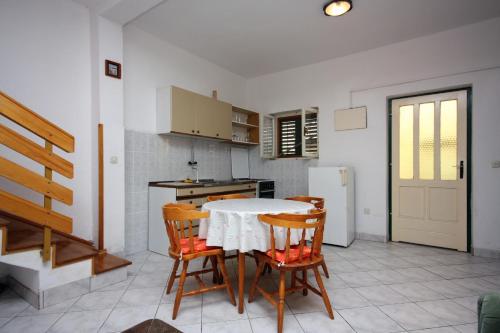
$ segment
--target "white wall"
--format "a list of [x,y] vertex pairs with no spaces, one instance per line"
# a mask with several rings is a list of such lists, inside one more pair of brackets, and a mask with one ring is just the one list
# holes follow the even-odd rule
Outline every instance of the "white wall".
[[[4,0],[0,2],[0,44],[2,48],[0,55],[0,89],[75,136],[75,154],[60,154],[73,162],[75,178],[68,181],[56,174],[55,179],[65,184],[74,190],[74,206],[55,205],[56,209],[74,218],[74,234],[88,239],[92,238],[92,223],[94,219],[93,212],[91,186],[92,181],[91,172],[91,124],[90,53],[89,49],[90,37],[88,9],[66,0],[30,1]],[[2,146],[2,154],[7,154],[6,148]]]
[[163,41],[131,25],[124,27],[124,56],[126,65],[124,69],[125,91],[125,128],[146,132],[156,132],[156,88],[161,87],[167,87],[173,84],[211,97],[212,90],[218,90],[218,98],[236,105],[243,106],[245,91],[245,79],[218,66]]
[[[500,159],[500,135],[498,129],[500,122],[500,69],[500,42],[500,18],[480,23],[316,64],[252,79],[248,82],[246,99],[249,106],[266,113],[314,105],[320,108],[320,165],[332,165],[345,164],[354,166],[356,173],[356,222],[357,232],[385,237],[387,233],[387,97],[398,96],[465,85],[473,86],[472,152],[473,166],[472,192],[473,248],[500,250],[500,207],[497,202],[500,195],[500,169],[491,169],[491,161]],[[333,110],[362,105],[368,106],[368,128],[364,130],[337,132],[333,131]],[[363,208],[370,208],[371,215],[363,215]],[[468,74],[454,75],[470,71]]]

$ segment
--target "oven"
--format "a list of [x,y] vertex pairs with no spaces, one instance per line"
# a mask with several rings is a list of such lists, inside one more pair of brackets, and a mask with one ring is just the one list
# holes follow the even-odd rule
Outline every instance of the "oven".
[[272,180],[258,180],[257,182],[257,186],[256,193],[258,198],[268,198],[273,199],[275,194],[275,182]]

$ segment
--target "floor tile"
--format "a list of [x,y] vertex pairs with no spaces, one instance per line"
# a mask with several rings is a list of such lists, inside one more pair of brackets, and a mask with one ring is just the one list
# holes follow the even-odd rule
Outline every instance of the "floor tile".
[[[325,288],[330,289],[338,289],[347,288],[349,287],[347,283],[343,280],[336,274],[330,273],[330,278],[325,278],[327,277],[322,276],[322,280],[325,287]],[[311,284],[317,287],[317,285],[316,280],[311,280]]]
[[345,273],[356,272],[360,270],[358,267],[347,261],[336,261],[338,262],[328,263],[326,264],[330,267],[330,272],[339,274],[340,273]]
[[[248,298],[245,299],[245,310],[247,313],[249,318],[254,318],[272,316],[277,316],[277,310],[268,300],[261,296],[257,296],[252,303],[248,303]],[[284,314],[291,314],[291,310],[285,302]]]
[[405,330],[389,317],[377,308],[375,307],[366,307],[362,308],[340,310],[339,313],[349,324],[356,332],[361,333],[369,332],[372,333],[380,333],[401,332]]
[[379,262],[374,259],[365,259],[361,260],[354,260],[350,262],[357,267],[362,270],[368,271],[375,270],[382,270],[387,268],[386,266]]
[[400,269],[396,269],[397,272],[407,277],[409,282],[412,281],[416,282],[427,281],[433,281],[440,280],[443,278],[442,277],[427,270],[423,268],[404,268]]
[[361,260],[366,259],[366,255],[363,252],[355,250],[348,250],[341,252],[338,254],[346,260],[352,261],[357,260]]
[[378,280],[383,284],[388,284],[399,283],[408,282],[410,279],[406,276],[400,273],[395,270],[379,270],[377,271],[372,271],[368,272],[369,274]]
[[475,322],[477,318],[475,313],[456,303],[450,300],[440,300],[436,301],[417,302],[416,304],[421,307],[425,310],[446,321],[450,325],[458,325],[471,323]]
[[454,283],[468,289],[473,291],[474,292],[478,295],[486,293],[494,292],[498,290],[500,290],[500,287],[494,284],[479,278],[465,278],[463,279],[456,279],[450,280]]
[[174,321],[172,318],[174,304],[161,304],[158,309],[156,316],[156,318],[173,325],[174,326],[187,325],[201,323],[201,316],[202,308],[201,304],[193,303],[185,303],[181,302],[176,319]]
[[412,330],[430,328],[443,326],[447,325],[447,322],[422,309],[414,303],[407,303],[403,304],[387,305],[379,307],[382,311],[398,323],[399,325],[408,330]]
[[288,305],[294,314],[301,313],[316,312],[320,312],[324,311],[326,314],[326,309],[324,303],[321,298],[317,295],[309,291],[308,296],[303,296],[301,292],[296,292],[292,294],[287,295],[285,301]]
[[422,282],[423,285],[445,296],[453,298],[460,297],[471,296],[476,293],[473,291],[458,285],[448,280],[439,280],[441,281],[436,281]]
[[203,333],[236,333],[234,332],[241,333],[252,333],[252,328],[249,320],[245,319],[246,320],[239,320],[223,322],[209,323],[203,323]]
[[110,314],[99,331],[100,332],[120,332],[149,319],[154,318],[156,312],[158,307],[156,306],[143,306],[141,307],[115,308]]
[[65,301],[61,303],[46,307],[46,308],[40,310],[35,308],[31,305],[22,312],[17,315],[19,316],[26,316],[46,314],[52,314],[63,313],[67,311],[79,298],[80,297],[76,297]]
[[174,327],[184,333],[201,333],[202,329],[202,327],[201,323],[196,323],[198,324],[182,325],[175,325]]
[[496,275],[494,276],[490,276],[482,277],[482,279],[486,281],[498,285],[496,286],[500,286],[500,275]]
[[119,291],[117,290],[125,291],[125,289],[127,289],[132,281],[133,281],[135,277],[133,276],[129,276],[126,280],[113,284],[95,290],[96,292],[109,291]]
[[[260,318],[255,318],[250,320],[253,332],[264,333],[277,333],[277,317],[262,317]],[[289,316],[284,316],[283,333],[303,333],[304,331],[295,317],[288,315]]]
[[457,333],[457,330],[450,326],[446,326],[444,327],[443,327],[427,329],[412,331],[410,332],[413,333]]
[[474,324],[469,324],[463,325],[453,326],[454,329],[461,333],[477,333],[478,331],[478,324],[476,323],[472,323]]
[[28,316],[16,317],[14,318],[6,324],[0,329],[0,332],[10,333],[14,332],[31,333],[41,333],[46,332],[49,328],[62,314],[45,314],[43,315]]
[[479,296],[469,296],[471,297],[456,298],[450,299],[455,302],[459,304],[466,308],[475,313],[477,313],[478,301]]
[[466,272],[458,269],[452,266],[439,265],[437,266],[426,266],[425,269],[442,277],[446,279],[450,279],[463,278],[470,277],[475,275],[474,273]]
[[65,314],[50,328],[49,333],[64,333],[71,332],[86,333],[97,332],[108,316],[112,310],[94,310],[96,311],[70,312]]
[[317,313],[297,314],[296,318],[303,330],[307,333],[328,333],[332,332],[339,333],[356,333],[347,322],[340,315],[336,314],[334,320],[330,319],[327,313]]
[[123,295],[116,306],[117,308],[124,307],[142,306],[149,305],[158,305],[162,296],[164,289],[163,287],[158,287],[154,288],[150,288],[136,289],[127,290]]
[[350,288],[345,289],[335,290],[330,293],[329,294],[330,299],[335,310],[368,306],[371,304],[354,289]]
[[389,285],[390,288],[403,295],[412,301],[423,301],[444,299],[447,298],[434,290],[430,289],[426,287],[420,283],[414,282],[409,283],[397,284]]
[[203,302],[202,317],[204,323],[219,322],[235,320],[243,319],[247,319],[248,315],[245,310],[243,314],[238,313],[238,309],[237,306],[232,305],[229,300],[225,301],[219,301],[208,303]]
[[[166,287],[168,279],[168,274],[164,273],[160,273],[158,274],[149,274],[139,275],[135,277],[128,288],[129,289],[137,289],[155,287]],[[174,286],[177,287],[178,283],[178,278],[175,282]]]
[[354,289],[359,293],[371,303],[375,305],[381,305],[403,303],[410,301],[404,296],[392,289],[387,286],[372,286],[368,287],[362,287]]
[[415,267],[416,265],[401,258],[397,258],[393,256],[392,257],[378,258],[376,260],[386,266],[390,268],[402,268]]
[[382,284],[379,281],[367,272],[356,272],[354,273],[342,273],[338,274],[340,278],[346,282],[349,286],[354,287],[369,286],[378,285]]
[[24,311],[31,305],[20,297],[13,293],[7,293],[7,294],[0,296],[0,317],[9,317],[15,315]]
[[124,291],[118,290],[119,291],[95,292],[91,293],[81,296],[73,305],[68,311],[84,311],[99,310],[112,309],[118,301],[122,295]]

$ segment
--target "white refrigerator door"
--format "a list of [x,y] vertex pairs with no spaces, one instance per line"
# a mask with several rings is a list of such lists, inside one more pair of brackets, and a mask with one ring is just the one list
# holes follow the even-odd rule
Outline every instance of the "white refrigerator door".
[[342,175],[346,168],[340,167],[311,167],[309,170],[309,195],[321,197],[325,199],[325,208],[327,211],[327,216],[325,226],[323,242],[327,244],[339,245],[345,247],[349,245],[348,237],[347,214],[347,184],[346,179]]

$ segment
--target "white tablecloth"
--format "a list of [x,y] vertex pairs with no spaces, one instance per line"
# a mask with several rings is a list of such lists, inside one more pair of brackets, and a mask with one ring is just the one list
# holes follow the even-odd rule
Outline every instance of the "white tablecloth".
[[[203,211],[210,211],[210,218],[200,221],[199,237],[207,240],[207,246],[219,246],[226,250],[239,250],[242,252],[247,252],[253,250],[265,251],[270,249],[270,232],[269,225],[263,223],[258,220],[258,214],[267,214],[292,213],[305,214],[315,207],[311,204],[297,201],[274,199],[235,199],[233,200],[224,200],[205,203],[202,208]],[[286,236],[285,228],[275,228],[276,248],[281,249],[285,248]],[[299,241],[303,230],[291,229],[291,243],[296,245]]]

